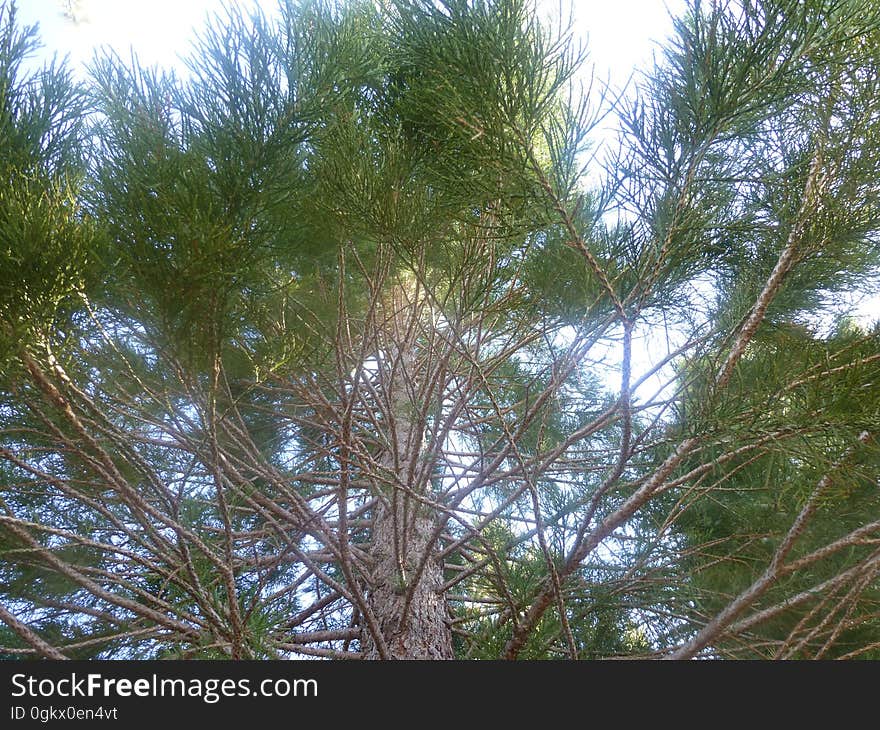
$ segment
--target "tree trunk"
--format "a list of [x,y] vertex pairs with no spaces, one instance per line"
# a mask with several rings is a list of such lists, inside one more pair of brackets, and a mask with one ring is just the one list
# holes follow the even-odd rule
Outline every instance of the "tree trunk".
[[[391,658],[400,659],[453,659],[451,630],[445,598],[437,591],[443,582],[441,565],[436,554],[430,557],[417,581],[415,575],[434,527],[434,520],[422,512],[409,520],[408,527],[403,524],[403,506],[405,499],[399,494],[396,499],[397,509],[382,504],[377,510],[372,545],[375,561],[374,584],[368,599]],[[365,659],[380,659],[378,648],[366,628],[363,643]],[[409,510],[417,507],[409,497]],[[407,607],[407,595],[412,594]]]
[[[373,562],[373,578],[368,600],[391,659],[453,659],[451,626],[445,597],[438,591],[443,584],[443,571],[436,545],[430,544],[436,525],[436,516],[431,508],[422,503],[416,496],[428,494],[430,479],[415,477],[426,425],[414,415],[421,411],[412,401],[408,385],[413,383],[419,371],[414,345],[416,327],[408,326],[419,317],[419,305],[406,289],[399,289],[393,299],[394,312],[388,319],[391,344],[386,351],[382,380],[387,396],[384,416],[389,424],[389,447],[380,459],[387,478],[378,487],[386,498],[379,501],[375,510],[371,546]],[[362,639],[364,658],[381,659],[381,653],[368,628],[364,627]]]

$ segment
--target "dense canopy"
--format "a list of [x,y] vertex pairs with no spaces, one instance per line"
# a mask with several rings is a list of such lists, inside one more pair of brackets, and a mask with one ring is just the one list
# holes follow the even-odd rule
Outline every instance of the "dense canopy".
[[[286,1],[271,18],[232,10],[204,28],[191,52],[187,79],[104,52],[80,83],[61,62],[30,72],[39,34],[17,23],[14,3],[0,1],[0,655],[23,658],[524,658],[689,657],[778,658],[880,657],[880,326],[848,316],[853,296],[877,291],[880,237],[880,6],[873,0],[692,0],[657,60],[625,93],[588,83],[588,53],[528,0]],[[618,126],[614,144],[594,145],[611,123]]]

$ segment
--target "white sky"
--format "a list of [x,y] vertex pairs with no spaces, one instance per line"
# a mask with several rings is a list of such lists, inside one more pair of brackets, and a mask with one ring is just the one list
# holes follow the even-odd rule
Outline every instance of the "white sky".
[[[131,46],[146,64],[174,65],[180,55],[187,55],[194,28],[199,28],[208,14],[223,11],[222,0],[18,0],[20,22],[28,24],[39,23],[42,38],[47,50],[69,55],[72,62],[80,67],[91,58],[95,47],[110,45],[126,57]],[[663,40],[669,30],[668,7],[675,12],[683,7],[685,0],[571,0],[577,36],[588,37],[591,58],[601,79],[611,70],[613,83],[624,83],[633,67],[650,60],[655,41]],[[239,0],[236,4],[243,7],[262,6],[269,15],[277,6],[276,0]],[[558,8],[557,0],[541,0],[549,8]],[[65,11],[71,12],[78,22],[65,18]]]

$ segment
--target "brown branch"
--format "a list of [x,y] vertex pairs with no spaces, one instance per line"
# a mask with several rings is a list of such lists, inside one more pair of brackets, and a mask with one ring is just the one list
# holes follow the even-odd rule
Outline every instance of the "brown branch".
[[65,660],[69,659],[57,649],[53,647],[41,638],[25,624],[20,621],[3,606],[0,604],[0,619],[5,623],[36,652],[46,659],[57,660]]

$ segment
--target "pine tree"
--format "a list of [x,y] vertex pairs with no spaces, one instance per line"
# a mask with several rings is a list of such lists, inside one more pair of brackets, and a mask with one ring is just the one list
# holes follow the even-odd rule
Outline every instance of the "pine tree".
[[[612,656],[874,656],[877,649],[879,336],[838,314],[846,297],[877,282],[878,253],[880,11],[871,0],[750,0],[691,4],[656,66],[613,111],[610,94],[577,85],[586,55],[566,29],[546,22],[529,0],[399,0],[330,4],[289,0],[271,18],[232,11],[208,25],[193,48],[187,80],[105,53],[80,85],[61,64],[27,75],[21,61],[36,48],[36,30],[18,28],[11,3],[0,10],[0,608],[2,654],[18,657],[221,658],[598,658]],[[620,118],[620,141],[599,184],[588,155],[597,125]],[[656,367],[633,355],[640,340],[665,328],[670,344]]]

